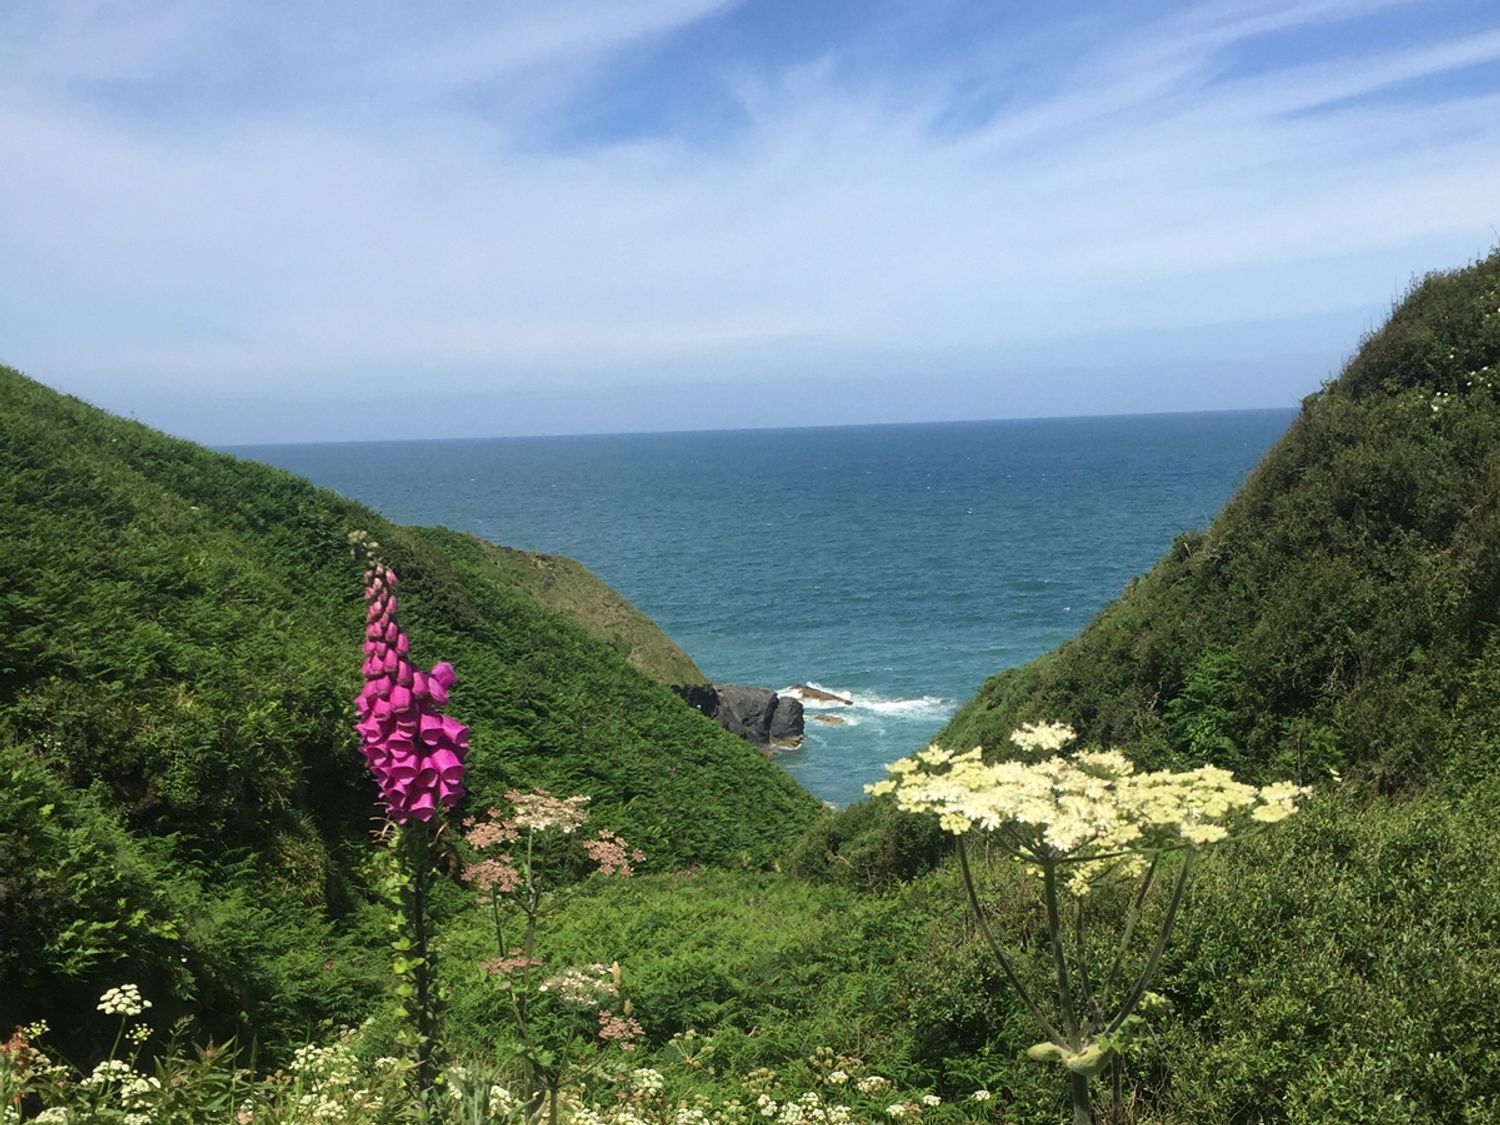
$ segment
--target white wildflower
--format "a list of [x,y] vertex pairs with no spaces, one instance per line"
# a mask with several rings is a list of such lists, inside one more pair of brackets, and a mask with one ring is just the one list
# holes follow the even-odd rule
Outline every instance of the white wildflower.
[[129,1064],[119,1060],[105,1060],[97,1065],[89,1076],[83,1079],[80,1085],[86,1088],[98,1087],[138,1077]]
[[631,1072],[631,1084],[634,1089],[643,1093],[659,1092],[664,1089],[664,1078],[660,1072],[652,1068],[637,1068]]
[[152,1002],[142,997],[137,984],[125,984],[106,991],[101,997],[97,1006],[98,1010],[108,1015],[116,1014],[128,1017],[138,1016],[152,1006]]

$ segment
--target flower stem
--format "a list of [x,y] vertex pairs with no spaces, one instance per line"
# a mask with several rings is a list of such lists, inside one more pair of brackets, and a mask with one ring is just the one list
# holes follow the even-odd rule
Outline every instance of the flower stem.
[[1055,1025],[1048,1019],[1023,986],[990,930],[976,892],[968,859],[964,837],[958,837],[958,850],[963,878],[970,902],[980,929],[1010,983],[1033,1016],[1042,1026],[1046,1035],[1058,1046],[1068,1046]]
[[418,1085],[424,1099],[433,1088],[436,1077],[435,1054],[437,1031],[432,990],[432,971],[426,908],[433,863],[431,834],[422,828],[408,833],[412,843],[409,853],[412,871],[412,904],[411,915],[414,949],[416,955],[415,982],[419,1044],[417,1072]]
[[[1045,901],[1055,971],[1057,978],[1059,999],[1071,1049],[1076,1052],[1082,1050],[1084,1045],[1080,1031],[1062,938],[1062,929],[1058,901],[1055,865],[1049,861],[1042,864]],[[1086,1075],[1069,1073],[1069,1085],[1074,1125],[1092,1125],[1092,1111]]]
[[1112,1035],[1132,1012],[1144,994],[1157,968],[1166,945],[1189,878],[1195,853],[1189,851],[1184,861],[1156,941],[1144,968],[1131,992],[1104,1033]]

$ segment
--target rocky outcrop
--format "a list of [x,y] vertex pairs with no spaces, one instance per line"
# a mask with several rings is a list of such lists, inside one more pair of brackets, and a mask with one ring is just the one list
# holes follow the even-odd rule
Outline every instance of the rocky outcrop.
[[801,701],[790,696],[784,697],[769,689],[737,684],[676,685],[673,690],[699,711],[718,722],[720,726],[765,752],[800,747],[804,736],[804,715]]
[[804,736],[804,709],[801,700],[788,696],[777,695],[771,718],[770,727],[770,738],[773,745],[800,745]]

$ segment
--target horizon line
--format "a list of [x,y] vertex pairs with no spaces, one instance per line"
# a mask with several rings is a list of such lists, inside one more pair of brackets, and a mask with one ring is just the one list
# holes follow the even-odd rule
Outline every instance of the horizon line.
[[1293,413],[1300,410],[1300,401],[1295,405],[1186,410],[1153,410],[1133,412],[1088,413],[1061,415],[1028,415],[994,418],[950,419],[926,419],[880,422],[813,424],[794,426],[709,427],[658,430],[579,431],[538,434],[500,434],[465,437],[369,438],[271,442],[202,443],[219,452],[251,449],[317,446],[411,444],[508,441],[543,441],[564,438],[652,437],[690,435],[763,433],[768,434],[837,430],[880,429],[927,426],[956,426],[1035,422],[1094,421],[1283,412]]

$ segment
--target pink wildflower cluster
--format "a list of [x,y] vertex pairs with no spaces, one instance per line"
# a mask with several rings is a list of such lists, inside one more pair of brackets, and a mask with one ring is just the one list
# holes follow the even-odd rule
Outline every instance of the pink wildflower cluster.
[[540,967],[544,964],[541,960],[523,955],[521,948],[512,947],[508,956],[491,958],[481,961],[481,966],[489,975],[507,975],[524,969]]
[[503,818],[499,809],[491,808],[487,811],[487,819],[479,822],[473,817],[464,818],[465,840],[473,847],[481,850],[499,844],[514,842],[519,839],[519,828],[514,818]]
[[607,1043],[613,1043],[625,1051],[634,1051],[636,1044],[636,1040],[644,1034],[643,1028],[638,1021],[628,1016],[620,1016],[603,1009],[598,1012],[598,1036]]
[[469,746],[467,726],[439,713],[455,681],[452,665],[440,663],[424,674],[409,663],[409,640],[397,623],[396,573],[382,563],[373,562],[365,575],[368,608],[363,672],[366,683],[355,701],[362,751],[378,784],[392,820],[405,824],[409,819],[431,820],[439,804],[450,809],[463,797],[464,760]]
[[470,883],[485,896],[510,894],[517,890],[522,881],[521,874],[514,865],[509,854],[496,857],[488,857],[462,868],[461,879]]
[[600,873],[606,876],[618,874],[622,877],[630,877],[633,873],[630,861],[641,862],[645,855],[639,848],[628,849],[625,840],[611,830],[601,830],[595,838],[580,840],[581,849],[598,865]]

